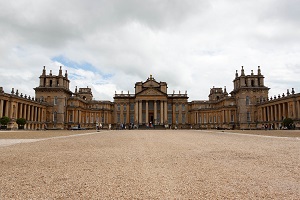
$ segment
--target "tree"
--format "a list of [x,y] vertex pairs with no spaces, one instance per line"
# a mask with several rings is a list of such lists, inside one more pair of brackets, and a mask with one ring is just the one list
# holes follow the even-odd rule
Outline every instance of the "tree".
[[19,129],[23,129],[25,124],[26,124],[26,119],[22,118],[18,118],[16,121],[17,125],[18,123]]
[[2,127],[5,128],[6,128],[7,124],[10,122],[10,118],[9,118],[5,116],[1,117],[3,118],[0,118],[1,129]]
[[289,128],[287,129],[292,129],[293,127],[293,123],[294,123],[292,119],[290,118],[285,118],[282,123],[283,123],[283,126]]

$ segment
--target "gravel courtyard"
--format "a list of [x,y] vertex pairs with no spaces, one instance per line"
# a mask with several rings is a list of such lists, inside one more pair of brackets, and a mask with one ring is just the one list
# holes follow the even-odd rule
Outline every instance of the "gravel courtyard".
[[4,132],[0,131],[0,199],[162,199],[300,199],[300,131],[254,131],[180,130],[126,130],[122,131],[64,131]]

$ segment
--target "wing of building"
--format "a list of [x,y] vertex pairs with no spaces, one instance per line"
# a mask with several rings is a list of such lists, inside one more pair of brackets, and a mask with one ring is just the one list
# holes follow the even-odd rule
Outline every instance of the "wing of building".
[[207,100],[194,100],[189,102],[187,92],[169,93],[166,82],[158,81],[151,75],[143,82],[136,82],[134,95],[127,92],[115,93],[113,102],[102,100],[94,100],[91,88],[76,88],[74,92],[70,91],[67,70],[63,76],[61,66],[57,75],[53,75],[51,69],[48,75],[45,66],[39,78],[39,86],[35,88],[35,97],[24,95],[13,88],[10,93],[5,93],[2,87],[0,87],[0,117],[7,116],[10,120],[7,129],[17,129],[16,119],[21,118],[26,119],[25,129],[73,129],[77,128],[94,129],[98,127],[110,129],[111,128],[164,128],[209,129],[215,128],[226,129],[242,129],[281,128],[283,119],[288,118],[293,119],[296,128],[300,128],[300,93],[296,93],[293,88],[285,94],[269,97],[268,93],[270,88],[264,85],[264,77],[259,66],[256,74],[252,70],[250,75],[245,75],[243,66],[240,75],[237,70],[233,81],[234,89],[228,94],[225,88],[211,87]]

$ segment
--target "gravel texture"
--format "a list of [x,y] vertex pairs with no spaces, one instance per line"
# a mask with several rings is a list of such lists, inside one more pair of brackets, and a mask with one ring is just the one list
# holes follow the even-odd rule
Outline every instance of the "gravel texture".
[[[69,131],[54,132],[50,131],[40,132],[23,132],[23,138],[18,138],[12,133],[0,133],[1,140],[16,139],[31,140],[31,143],[23,143],[7,146],[0,146],[0,199],[300,199],[300,135],[298,131],[291,132],[290,136],[285,132],[265,131],[269,134],[263,134],[264,131],[208,131],[188,130],[144,130],[125,130],[123,131],[87,131],[83,132]],[[43,133],[43,137],[36,136]]]

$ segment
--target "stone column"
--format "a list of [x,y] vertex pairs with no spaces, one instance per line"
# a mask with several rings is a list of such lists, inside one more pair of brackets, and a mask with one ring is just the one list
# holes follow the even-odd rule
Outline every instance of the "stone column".
[[138,117],[139,110],[138,109],[138,101],[135,101],[135,106],[134,110],[135,116],[134,114],[135,118],[134,116],[134,122],[135,124],[138,123],[139,118]]
[[24,111],[23,116],[24,114],[24,119],[28,120],[27,113],[27,104],[24,104]]
[[4,102],[1,98],[0,103],[0,119],[3,115],[3,103],[4,105],[3,101]]
[[8,118],[9,114],[8,111],[9,113],[9,101],[6,101],[6,105],[4,115],[6,115]]
[[296,112],[296,103],[297,102],[293,101],[293,114],[292,118],[296,118],[297,117]]
[[154,122],[153,122],[156,126],[157,122],[157,102],[155,99],[154,104]]
[[139,124],[142,124],[142,100],[140,100],[139,103]]
[[148,101],[147,99],[146,104],[146,121],[147,125],[149,122],[149,108],[148,105],[149,107]]
[[288,117],[286,116],[286,112],[285,103],[283,103],[282,106],[282,114],[283,118],[284,118]]
[[38,121],[38,109],[36,105],[35,107],[35,120],[33,121]]
[[167,101],[164,101],[164,122],[168,121],[167,120],[167,109],[168,111],[167,105]]
[[163,110],[164,104],[163,106],[163,101],[160,101],[160,108],[161,106],[160,111],[160,123],[163,124],[164,124],[164,117],[163,113],[165,112],[163,112],[164,108]]
[[278,120],[281,120],[282,118],[282,108],[281,104],[278,104]]
[[274,110],[275,114],[275,120],[276,122],[279,118],[278,117],[278,105],[279,104],[275,105],[275,112]]
[[274,106],[272,105],[270,106],[271,114],[270,112],[271,116],[271,120],[269,121],[274,121]]
[[20,103],[20,113],[19,114],[20,118],[24,118],[23,115],[23,108],[24,104],[22,103]]
[[297,101],[297,114],[296,118],[298,118],[299,120],[300,116],[300,110],[299,105],[300,107],[300,101]]

